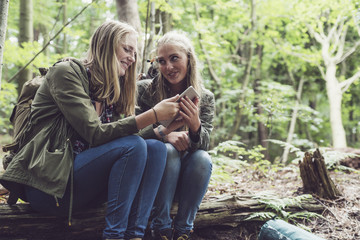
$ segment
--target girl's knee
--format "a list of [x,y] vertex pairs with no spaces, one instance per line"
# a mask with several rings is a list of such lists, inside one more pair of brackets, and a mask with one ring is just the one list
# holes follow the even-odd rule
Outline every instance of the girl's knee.
[[165,166],[166,161],[167,151],[164,143],[157,140],[151,139],[147,140],[146,140],[148,156],[148,158],[150,162],[155,163],[160,166],[162,165]]
[[169,158],[171,162],[172,159],[180,159],[180,153],[172,144],[168,143],[164,144],[166,145],[167,151],[167,157],[169,162]]
[[129,140],[131,141],[133,146],[137,149],[141,148],[142,149],[146,149],[147,147],[147,145],[145,141],[142,137],[135,135],[130,135],[132,136],[128,136]]
[[200,170],[202,171],[207,170],[211,171],[212,169],[212,163],[210,155],[205,151],[203,150],[198,150],[194,152],[192,157],[193,163],[195,168]]
[[166,155],[167,150],[165,144],[163,142],[153,139],[149,139],[147,140],[146,141],[147,147],[149,154],[152,153],[165,153]]

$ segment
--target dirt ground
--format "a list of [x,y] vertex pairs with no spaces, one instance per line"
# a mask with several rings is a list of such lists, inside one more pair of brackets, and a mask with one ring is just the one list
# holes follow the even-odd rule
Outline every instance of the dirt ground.
[[[237,160],[222,162],[215,162],[213,168],[213,175],[206,195],[204,201],[208,201],[220,195],[236,194],[241,195],[257,194],[261,192],[269,190],[280,197],[295,197],[302,193],[302,182],[297,164],[292,164],[285,167],[276,167],[268,165],[261,166],[245,165],[240,165]],[[335,200],[318,199],[319,203],[323,205],[325,209],[322,215],[325,219],[317,218],[302,222],[309,229],[318,236],[328,240],[353,240],[360,239],[360,172],[332,170],[330,175],[336,185],[343,195]],[[234,239],[249,240],[256,240],[261,226],[264,222],[253,222],[236,227],[215,227],[204,229],[195,229],[192,240],[204,240],[219,239],[230,240]],[[0,186],[0,204],[5,203],[7,196],[6,191]]]
[[[320,199],[315,197],[325,208],[324,212],[321,214],[325,219],[318,218],[302,222],[314,234],[325,239],[332,240],[356,240],[360,239],[360,172],[344,171],[334,170],[329,172],[330,176],[342,194],[342,196],[335,200]],[[242,193],[248,195],[270,190],[280,197],[294,197],[303,194],[302,187],[302,182],[297,164],[292,164],[285,167],[273,168],[267,170],[251,167],[246,167],[240,171],[236,168],[230,165],[226,171],[231,172],[232,180],[231,184],[227,183],[217,184],[212,180],[205,199],[206,201],[219,194],[237,194]],[[260,228],[263,223],[259,222],[240,226],[234,229],[231,228],[223,229],[199,230],[196,239],[233,239],[256,240]],[[206,234],[213,234],[213,238],[206,238]]]

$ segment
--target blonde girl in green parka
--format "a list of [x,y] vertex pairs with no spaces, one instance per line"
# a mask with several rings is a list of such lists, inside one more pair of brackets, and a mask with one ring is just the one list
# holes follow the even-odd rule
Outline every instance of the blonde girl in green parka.
[[0,182],[14,194],[29,202],[33,209],[44,213],[69,216],[71,221],[71,212],[86,208],[95,203],[107,202],[103,239],[142,239],[166,162],[166,147],[161,141],[143,139],[156,137],[151,124],[174,117],[179,110],[178,96],[161,102],[142,114],[134,116],[136,88],[135,72],[137,61],[137,34],[133,27],[117,21],[107,21],[100,26],[92,36],[89,49],[84,60],[67,59],[54,64],[49,70],[33,101],[30,125],[26,132],[27,136],[22,142],[19,150],[5,171],[0,177]]

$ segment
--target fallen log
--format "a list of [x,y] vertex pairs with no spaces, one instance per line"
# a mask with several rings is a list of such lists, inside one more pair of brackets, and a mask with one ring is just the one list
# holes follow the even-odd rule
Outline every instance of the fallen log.
[[[0,240],[41,240],[45,239],[60,240],[80,240],[84,239],[91,240],[100,239],[104,225],[105,206],[97,208],[89,209],[85,211],[74,213],[71,227],[68,226],[67,218],[50,216],[34,212],[28,204],[18,204],[11,206],[4,204],[0,204]],[[277,214],[253,196],[226,196],[221,198],[201,203],[195,223],[195,233],[197,229],[211,228],[218,226],[230,226],[235,227],[241,224],[259,221],[264,222],[269,219],[251,218],[252,214],[262,212]],[[325,209],[312,198],[308,198],[298,202],[294,202],[286,206],[284,210],[291,213],[306,211],[313,212],[321,212]]]

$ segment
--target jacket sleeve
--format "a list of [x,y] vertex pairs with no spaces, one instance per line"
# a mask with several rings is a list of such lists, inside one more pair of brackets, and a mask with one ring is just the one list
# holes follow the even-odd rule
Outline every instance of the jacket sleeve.
[[76,130],[78,134],[92,146],[97,146],[105,143],[120,137],[131,135],[138,132],[135,117],[133,116],[121,119],[111,123],[102,124],[98,117],[89,97],[84,88],[83,83],[88,83],[87,76],[74,69],[69,62],[58,64],[51,68],[46,77],[48,81],[51,95],[55,103],[71,126]]
[[[137,107],[136,105],[135,111],[136,115],[138,115],[144,112],[145,112],[151,108],[153,104],[149,97],[146,105],[142,99],[143,96],[147,94],[146,90],[149,86],[151,82],[152,81],[148,79],[146,80],[142,80],[137,82]],[[154,131],[154,126],[156,125],[150,125],[145,128],[140,130],[138,134],[140,136],[144,138],[145,139],[158,139]]]
[[191,137],[190,140],[190,146],[189,151],[192,152],[198,150],[196,149],[201,149],[206,151],[209,149],[210,139],[210,135],[213,129],[213,121],[215,109],[214,94],[207,90],[202,90],[204,91],[200,102],[200,114],[199,112],[201,123],[201,127],[198,140],[197,142],[192,141]]

